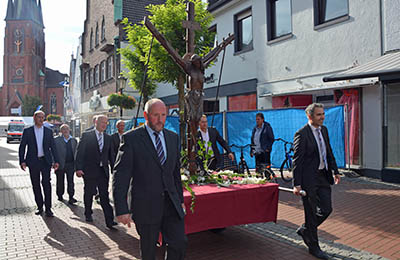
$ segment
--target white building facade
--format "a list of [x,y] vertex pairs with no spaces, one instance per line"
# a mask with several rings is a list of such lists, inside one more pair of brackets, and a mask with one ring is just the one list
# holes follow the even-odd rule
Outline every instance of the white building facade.
[[[385,106],[394,107],[386,102],[386,91],[396,92],[400,88],[384,83],[379,76],[353,78],[341,80],[331,80],[330,76],[343,73],[352,68],[366,68],[362,65],[374,61],[387,53],[400,48],[400,23],[398,17],[400,0],[304,0],[300,1],[286,0],[209,0],[209,9],[215,16],[213,30],[217,31],[218,43],[230,33],[235,33],[235,42],[227,47],[222,74],[218,105],[220,111],[271,109],[290,107],[302,108],[313,102],[320,102],[328,106],[344,105],[346,112],[346,157],[347,166],[358,170],[363,174],[377,177],[390,181],[400,182],[399,140],[388,149],[386,138],[395,138],[396,130],[387,131],[384,124],[389,120]],[[214,66],[206,70],[205,99],[210,102],[215,99],[216,87],[218,82],[222,57],[222,52]],[[171,108],[177,103],[177,91],[172,87],[162,86],[157,93]],[[385,170],[389,166],[395,170],[389,177],[384,174]],[[323,78],[328,78],[328,82],[324,82]]]

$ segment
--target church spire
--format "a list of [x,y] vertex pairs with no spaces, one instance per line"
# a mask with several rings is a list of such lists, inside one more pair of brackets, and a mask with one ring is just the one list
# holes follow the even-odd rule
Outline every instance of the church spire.
[[5,19],[5,20],[9,20],[14,18],[14,5],[12,1],[13,0],[8,0],[7,13]]
[[41,0],[38,1],[39,18],[39,22],[42,26],[43,27],[44,27],[43,20],[42,9],[41,4]]

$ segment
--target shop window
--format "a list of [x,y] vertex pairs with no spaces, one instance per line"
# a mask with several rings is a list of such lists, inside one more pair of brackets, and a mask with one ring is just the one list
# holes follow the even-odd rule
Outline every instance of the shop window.
[[228,111],[239,111],[252,110],[256,110],[257,108],[257,96],[254,92],[254,94],[242,95],[232,96],[228,97]]
[[391,168],[395,168],[400,169],[400,115],[399,111],[400,103],[400,83],[386,85],[386,92],[385,117],[386,125],[386,136],[385,167]]

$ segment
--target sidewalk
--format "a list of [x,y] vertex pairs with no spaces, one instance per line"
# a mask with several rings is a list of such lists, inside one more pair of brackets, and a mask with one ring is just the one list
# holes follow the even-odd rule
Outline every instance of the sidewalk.
[[[100,205],[94,202],[94,224],[86,223],[83,214],[83,181],[75,177],[76,198],[80,201],[74,207],[56,200],[54,174],[52,179],[53,189],[53,204],[54,218],[34,216],[35,205],[28,172],[24,172],[19,169],[17,152],[18,144],[6,144],[5,139],[0,137],[0,222],[0,259],[140,259],[139,238],[134,228],[129,229],[119,224],[117,233],[106,229]],[[400,259],[400,186],[363,178],[343,178],[342,183],[333,188],[333,197],[334,211],[330,218],[321,226],[319,234],[322,248],[334,259]],[[196,260],[209,259],[227,259],[231,260],[254,259],[316,259],[309,255],[300,237],[294,232],[303,219],[303,211],[299,198],[281,191],[277,223],[263,223],[231,227],[218,234],[207,231],[189,235],[189,241],[186,259]],[[162,249],[159,253],[161,259]]]

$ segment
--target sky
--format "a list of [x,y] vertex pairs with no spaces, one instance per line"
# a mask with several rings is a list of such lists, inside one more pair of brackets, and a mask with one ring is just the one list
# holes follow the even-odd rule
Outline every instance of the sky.
[[[46,67],[50,68],[54,70],[58,70],[63,73],[69,74],[69,68],[72,52],[76,58],[76,52],[79,41],[79,37],[83,32],[84,22],[86,14],[86,1],[82,0],[41,0],[43,16],[46,50]],[[0,52],[1,56],[0,67],[0,86],[3,86],[3,67],[5,23],[4,19],[6,15],[8,0],[0,0]]]

